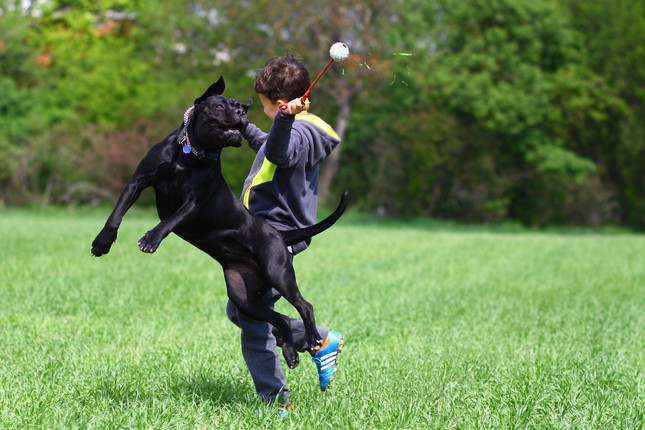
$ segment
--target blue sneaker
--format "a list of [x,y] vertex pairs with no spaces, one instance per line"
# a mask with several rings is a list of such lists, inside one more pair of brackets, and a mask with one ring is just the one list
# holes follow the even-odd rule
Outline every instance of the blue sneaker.
[[333,379],[337,368],[337,355],[341,352],[344,341],[341,335],[334,331],[330,331],[328,335],[320,349],[311,356],[316,365],[318,370],[320,386],[321,391],[325,391]]

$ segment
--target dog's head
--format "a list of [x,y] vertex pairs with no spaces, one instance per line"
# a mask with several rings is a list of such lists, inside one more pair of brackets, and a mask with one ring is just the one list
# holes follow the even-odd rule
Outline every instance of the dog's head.
[[243,104],[232,98],[222,96],[225,88],[224,78],[220,77],[218,81],[211,85],[202,96],[195,100],[195,107],[191,124],[191,141],[197,148],[212,151],[218,151],[227,146],[239,147],[242,143],[242,133],[249,123],[247,112],[251,105],[252,100],[247,104]]

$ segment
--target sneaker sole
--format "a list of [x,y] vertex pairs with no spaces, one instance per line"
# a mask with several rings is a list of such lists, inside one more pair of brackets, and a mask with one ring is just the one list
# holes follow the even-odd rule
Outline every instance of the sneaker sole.
[[340,354],[342,351],[344,343],[344,338],[339,333],[339,341],[337,350],[336,354],[336,358],[334,364],[336,368],[324,390],[320,390],[324,392],[328,389],[335,378],[335,374],[337,370],[338,362],[338,358]]

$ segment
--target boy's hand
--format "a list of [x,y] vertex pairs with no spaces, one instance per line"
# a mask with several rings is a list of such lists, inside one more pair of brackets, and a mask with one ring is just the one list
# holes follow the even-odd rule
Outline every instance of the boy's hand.
[[303,101],[300,97],[287,102],[283,100],[278,100],[279,106],[283,114],[288,115],[296,115],[309,108],[309,100]]

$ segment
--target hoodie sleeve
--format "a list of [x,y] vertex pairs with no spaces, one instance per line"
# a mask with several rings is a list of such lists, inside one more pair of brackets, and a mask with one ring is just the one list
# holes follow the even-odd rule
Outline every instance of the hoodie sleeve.
[[257,153],[266,140],[268,135],[252,123],[249,123],[244,132],[243,136],[247,141],[250,148],[256,153]]
[[286,115],[278,110],[276,114],[270,131],[266,139],[265,156],[271,162],[281,167],[288,167],[288,160],[294,157],[299,145],[295,141],[296,136],[292,136],[292,127],[296,116]]
[[295,120],[299,117],[290,116],[277,112],[273,125],[267,138],[265,151],[266,157],[269,161],[283,168],[288,168],[298,164],[302,160],[306,161],[306,167],[310,168],[322,162],[331,152],[340,141],[335,134],[331,134],[311,122],[302,120]]

